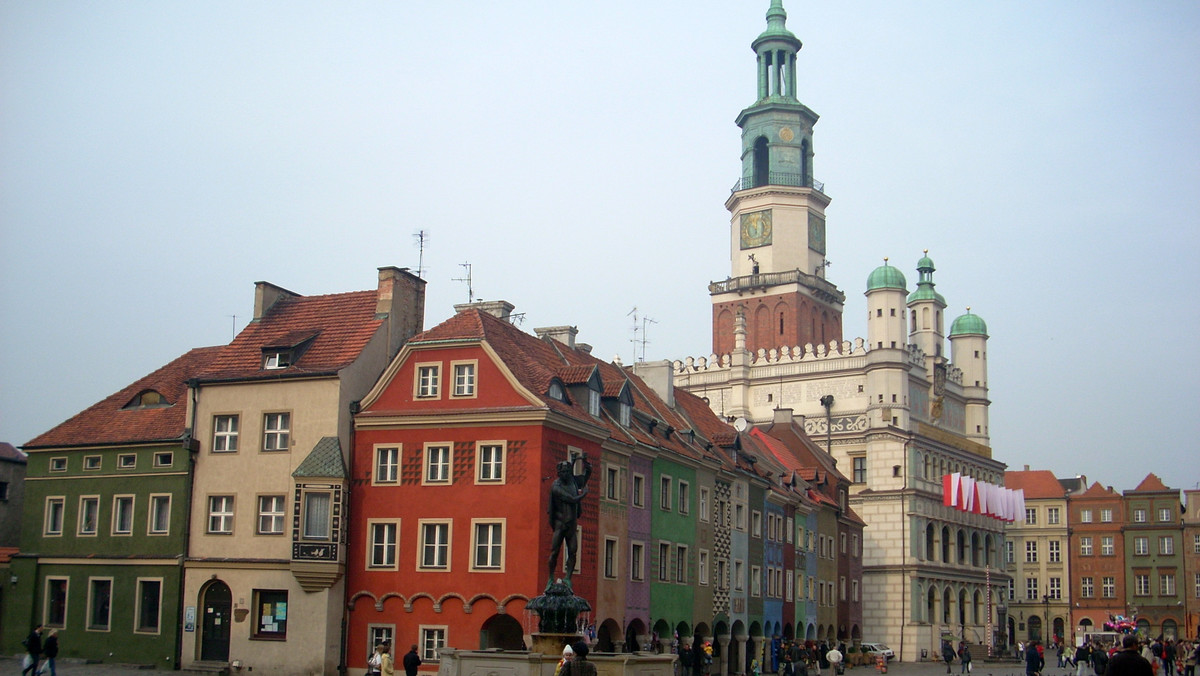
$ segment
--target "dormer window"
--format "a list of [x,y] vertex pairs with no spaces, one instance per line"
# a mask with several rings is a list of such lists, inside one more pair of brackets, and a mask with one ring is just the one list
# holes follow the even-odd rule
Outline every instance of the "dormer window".
[[591,416],[598,417],[600,414],[601,393],[597,390],[589,388],[588,393],[588,411]]
[[549,397],[558,401],[566,403],[567,402],[565,390],[561,382],[557,381],[557,380],[550,383],[548,394]]
[[154,390],[145,390],[131,399],[123,408],[127,410],[133,409],[156,408],[162,408],[171,406],[170,402],[160,393]]
[[264,353],[264,364],[263,368],[268,370],[277,369],[283,369],[289,367],[292,363],[292,354],[291,350],[281,350],[277,351],[272,351]]
[[621,425],[627,427],[631,424],[632,412],[632,406],[624,402],[620,402],[618,407],[619,421]]

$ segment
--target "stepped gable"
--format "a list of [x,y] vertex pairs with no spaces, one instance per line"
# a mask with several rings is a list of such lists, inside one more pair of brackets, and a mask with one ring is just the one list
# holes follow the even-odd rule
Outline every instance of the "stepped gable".
[[1167,487],[1155,473],[1149,473],[1136,488],[1131,491],[1127,491],[1127,493],[1134,492],[1172,492],[1175,490]]
[[[199,378],[203,381],[235,380],[265,378],[276,379],[290,377],[318,375],[333,375],[356,360],[385,320],[376,316],[377,292],[372,290],[313,296],[284,297],[271,306],[264,316],[248,324]],[[264,369],[263,348],[297,348],[298,354],[290,366],[280,369]]]
[[[187,424],[187,381],[206,369],[223,351],[223,346],[193,349],[150,374],[136,381],[30,441],[24,448],[34,448],[91,445],[107,445],[139,442],[177,440],[183,437]],[[167,404],[142,407],[128,407],[137,396],[148,391],[158,392]]]
[[1005,487],[1014,490],[1023,490],[1025,499],[1039,499],[1062,498],[1066,495],[1066,491],[1052,472],[1047,470],[1027,470],[1025,471],[1006,471],[1004,477]]

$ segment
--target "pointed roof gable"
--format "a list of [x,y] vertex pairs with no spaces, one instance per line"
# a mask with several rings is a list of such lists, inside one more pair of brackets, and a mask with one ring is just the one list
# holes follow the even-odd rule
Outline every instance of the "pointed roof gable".
[[[377,291],[354,292],[312,296],[289,296],[281,298],[260,318],[247,325],[198,378],[202,381],[213,381],[322,375],[333,375],[356,360],[385,320],[377,315]],[[263,350],[272,348],[299,348],[286,368],[265,370]]]
[[348,477],[348,471],[344,461],[339,439],[335,437],[323,437],[292,474],[296,478],[328,478],[343,479]]
[[1052,472],[1048,470],[1029,470],[1025,471],[1006,471],[1004,477],[1004,487],[1014,490],[1023,490],[1025,499],[1041,499],[1064,498],[1067,492]]
[[[219,346],[194,349],[97,403],[30,441],[24,448],[100,445],[175,440],[183,438],[187,424],[187,381],[208,367],[224,348]],[[166,403],[152,407],[129,407],[130,402],[138,395],[147,391],[154,391],[160,394]]]
[[1155,492],[1172,492],[1175,490],[1166,486],[1156,474],[1150,472],[1136,488],[1131,491],[1126,491],[1126,493]]
[[1103,486],[1098,482],[1094,482],[1087,490],[1077,495],[1076,498],[1106,498],[1119,497],[1120,494],[1108,487]]

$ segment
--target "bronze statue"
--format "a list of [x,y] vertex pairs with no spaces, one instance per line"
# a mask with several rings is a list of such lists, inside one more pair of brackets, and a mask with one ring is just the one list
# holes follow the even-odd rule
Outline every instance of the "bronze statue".
[[587,493],[586,484],[592,472],[592,467],[585,455],[583,461],[584,471],[582,475],[574,475],[574,463],[570,460],[559,462],[557,466],[558,477],[551,486],[548,512],[550,525],[553,531],[550,556],[548,563],[549,576],[547,584],[548,589],[553,582],[560,551],[564,540],[567,547],[565,582],[569,587],[576,562],[578,545],[576,526],[582,508],[581,501]]

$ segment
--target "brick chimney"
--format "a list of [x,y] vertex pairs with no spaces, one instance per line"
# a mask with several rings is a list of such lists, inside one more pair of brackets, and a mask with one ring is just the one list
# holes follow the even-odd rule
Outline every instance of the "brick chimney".
[[501,301],[479,301],[471,303],[461,304],[457,304],[453,306],[457,313],[470,309],[476,309],[511,323],[511,313],[515,306],[509,302],[500,300]]
[[265,281],[258,281],[255,286],[255,295],[253,320],[261,319],[278,302],[283,299],[300,297],[301,295]]
[[388,358],[393,357],[407,340],[423,330],[426,281],[410,272],[408,268],[389,267],[378,267],[378,278],[376,318],[385,320],[387,325],[388,343]]
[[552,338],[567,345],[570,349],[576,349],[576,343],[575,339],[578,333],[577,327],[571,326],[555,326],[551,327],[534,328],[535,333],[540,339],[544,340]]

